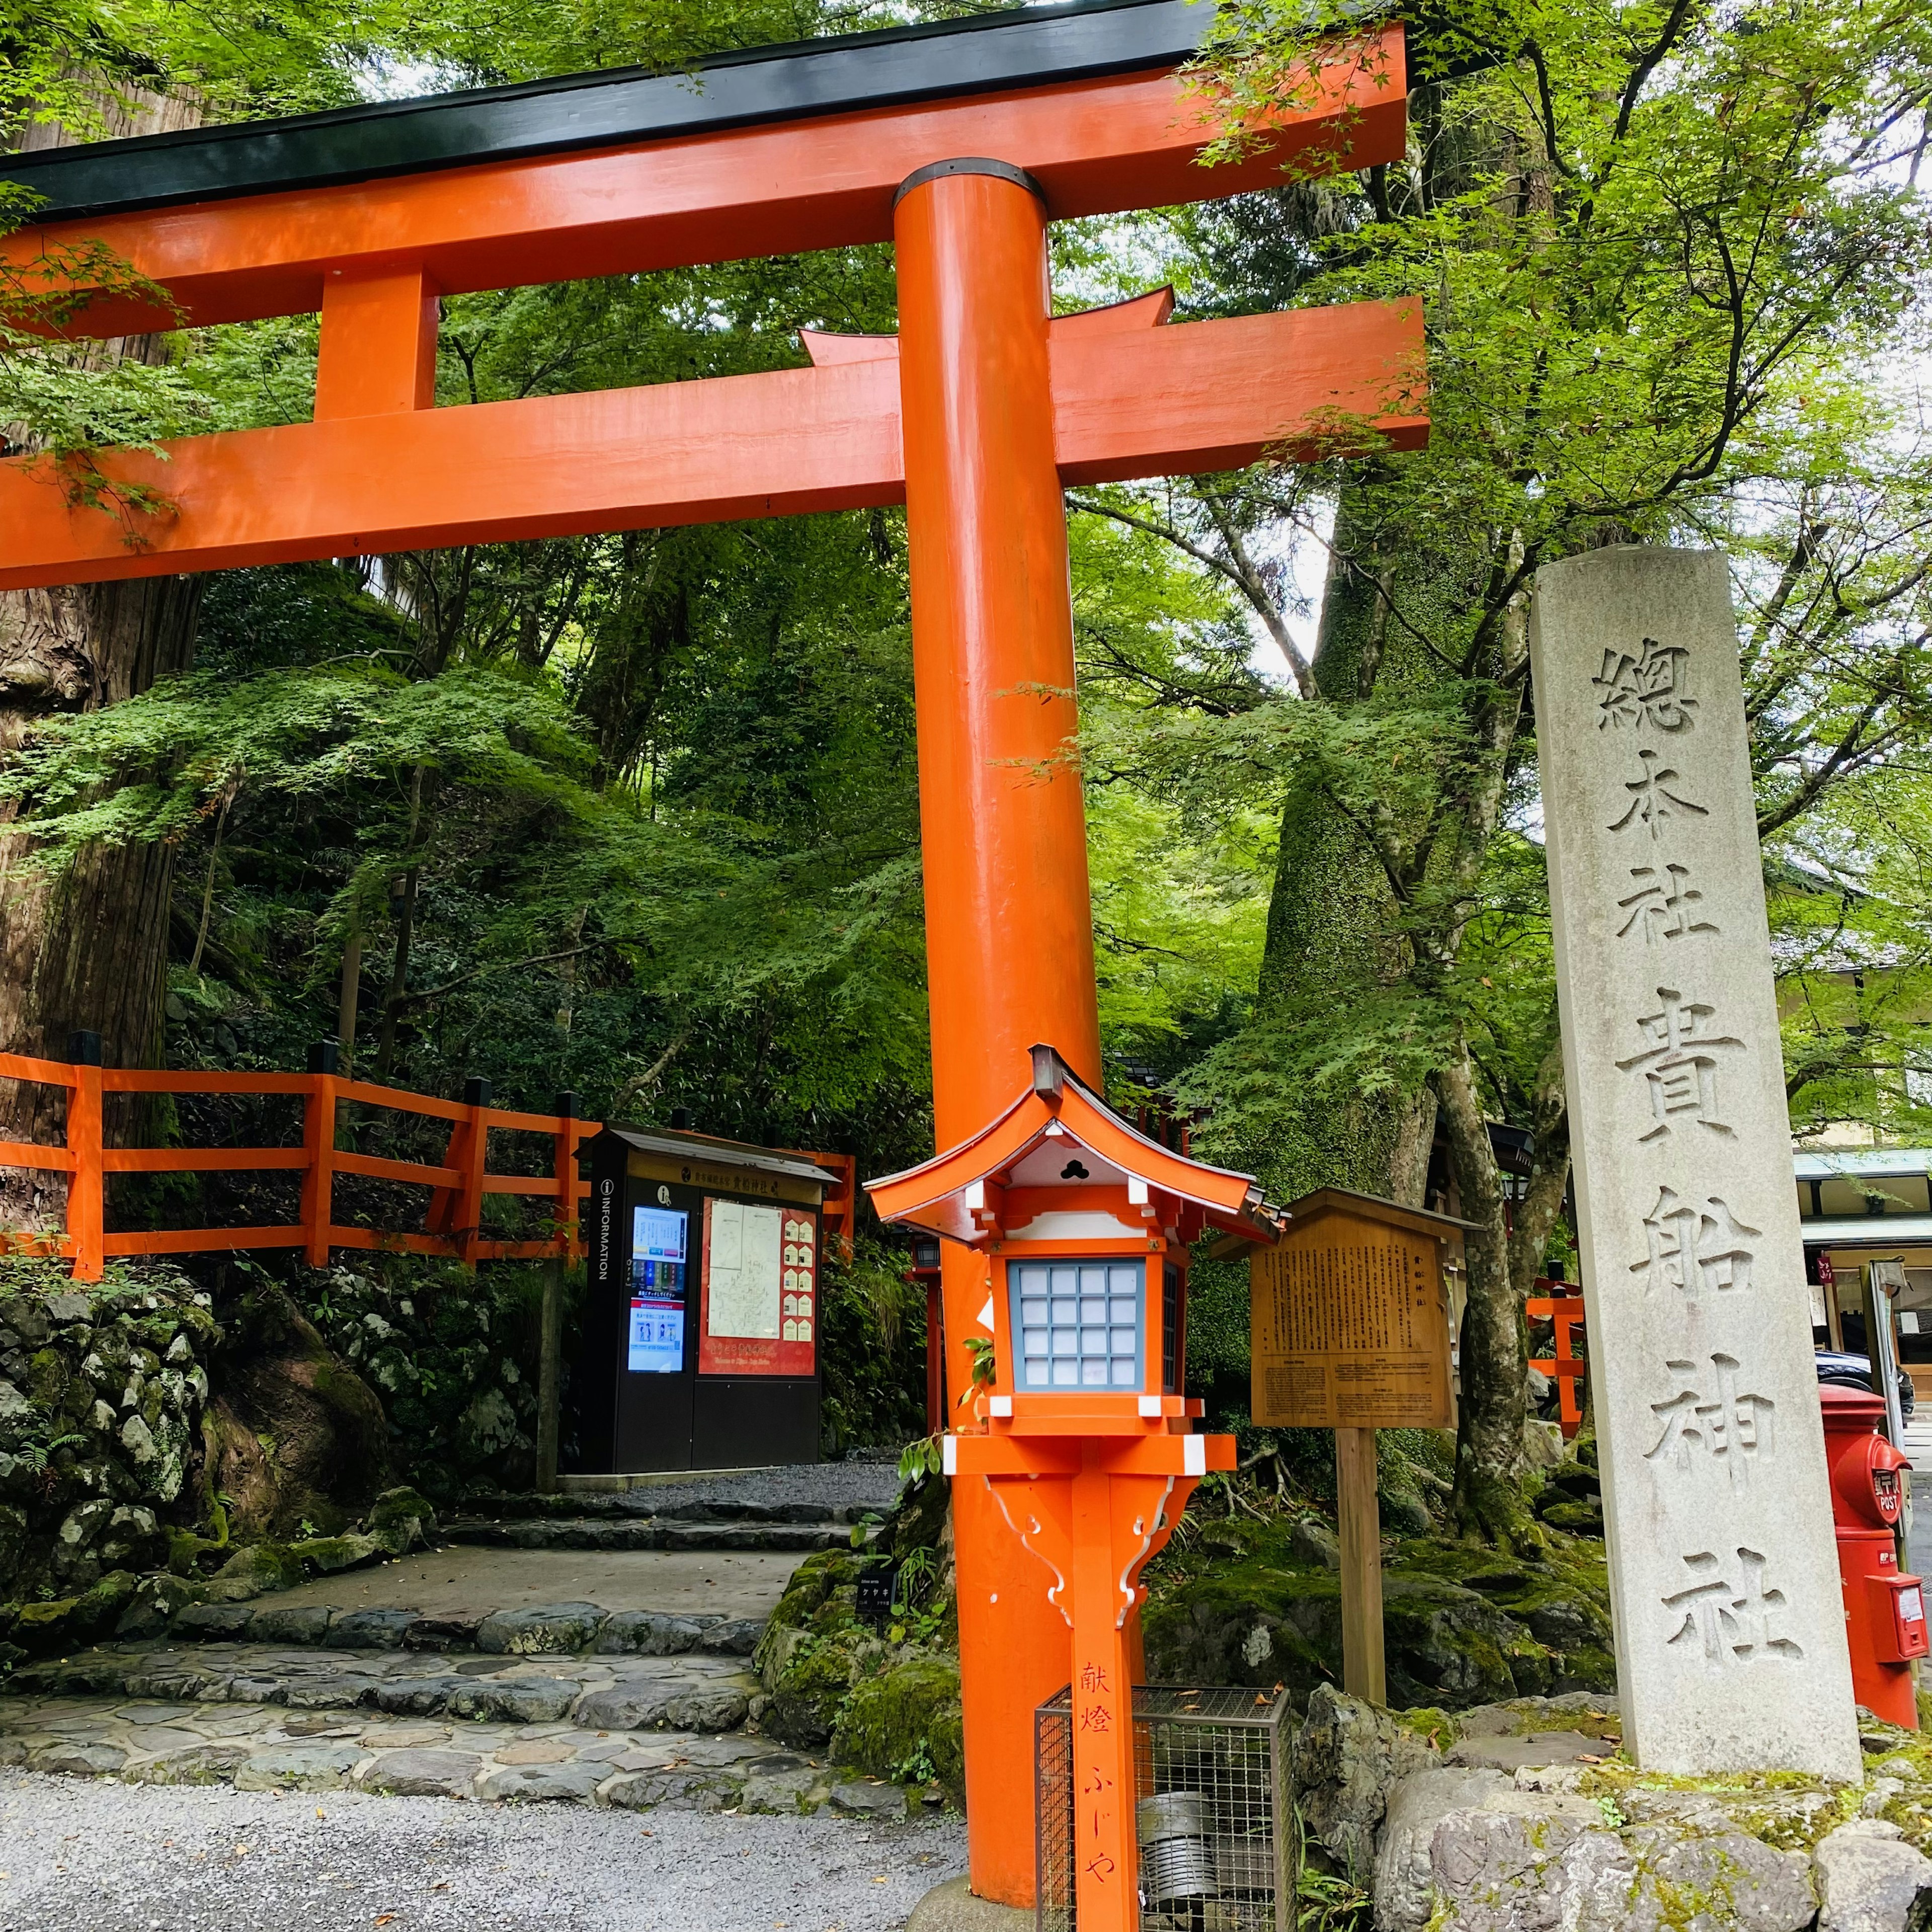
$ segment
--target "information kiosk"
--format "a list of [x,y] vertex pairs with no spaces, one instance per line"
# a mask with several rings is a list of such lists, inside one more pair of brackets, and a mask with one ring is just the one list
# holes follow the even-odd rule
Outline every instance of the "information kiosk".
[[816,1462],[820,1436],[818,1311],[824,1202],[841,1178],[795,1154],[686,1132],[607,1127],[585,1144],[592,1192],[587,1205],[588,1292],[574,1380],[579,1393],[579,1473],[612,1474]]

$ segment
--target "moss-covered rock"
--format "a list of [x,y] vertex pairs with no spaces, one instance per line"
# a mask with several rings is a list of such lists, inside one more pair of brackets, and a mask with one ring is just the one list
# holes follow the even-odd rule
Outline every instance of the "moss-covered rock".
[[[1390,1704],[1461,1708],[1522,1696],[1614,1687],[1606,1583],[1600,1548],[1566,1539],[1542,1557],[1527,1560],[1427,1537],[1401,1542],[1384,1570],[1385,1644]],[[1340,1585],[1316,1543],[1294,1524],[1278,1521],[1208,1525],[1184,1550],[1171,1550],[1150,1570],[1145,1626],[1150,1678],[1160,1681],[1285,1685],[1300,1696],[1341,1678]]]
[[964,1758],[960,1682],[957,1659],[943,1653],[926,1652],[910,1658],[853,1686],[832,1739],[832,1758],[876,1777],[902,1783],[940,1783],[958,1803],[964,1798]]
[[[808,1748],[828,1744],[838,1726],[855,1682],[866,1660],[863,1644],[844,1634],[817,1638],[808,1636],[790,1646],[784,1663],[776,1674],[760,1724],[762,1731],[795,1748]],[[881,1648],[874,1640],[870,1648]]]
[[1551,1526],[1573,1534],[1588,1537],[1600,1536],[1604,1531],[1604,1517],[1600,1504],[1566,1499],[1558,1492],[1556,1498],[1538,1511],[1542,1520]]
[[176,1614],[186,1605],[205,1600],[206,1586],[169,1574],[146,1577],[130,1598],[114,1628],[116,1635],[136,1642],[158,1637],[166,1630]]
[[218,1571],[208,1587],[206,1601],[246,1601],[268,1592],[292,1586],[304,1580],[303,1564],[291,1549],[264,1542],[236,1550]]
[[174,1576],[186,1579],[212,1574],[226,1562],[230,1552],[226,1540],[206,1538],[190,1529],[172,1528],[167,1532],[166,1567]]
[[75,1595],[20,1606],[7,1636],[26,1654],[44,1657],[85,1646],[111,1631],[138,1587],[139,1580],[130,1573],[119,1570],[100,1578],[87,1589]]
[[[797,1748],[823,1748],[838,1732],[855,1693],[898,1664],[914,1658],[939,1658],[952,1672],[956,1697],[956,1665],[940,1652],[890,1645],[858,1619],[856,1612],[856,1582],[865,1560],[848,1550],[836,1550],[815,1553],[799,1567],[770,1618],[753,1658],[768,1694],[759,1725],[766,1733]],[[867,1720],[866,1736],[886,1721],[882,1706]],[[929,1690],[930,1677],[920,1681]]]
[[160,1560],[164,1519],[183,1522],[190,1442],[207,1391],[200,1358],[220,1338],[202,1294],[169,1264],[113,1262],[99,1288],[80,1293],[52,1261],[15,1256],[0,1258],[0,1570],[24,1597],[77,1598],[113,1570],[140,1569]]
[[435,1541],[439,1531],[434,1507],[418,1492],[408,1487],[396,1487],[379,1494],[371,1506],[364,1526],[366,1532],[392,1556],[398,1556]]
[[104,1576],[76,1600],[70,1622],[76,1636],[91,1642],[112,1632],[126,1606],[136,1592],[140,1580],[130,1571],[116,1570]]
[[854,1552],[836,1549],[818,1552],[806,1558],[794,1571],[780,1600],[768,1620],[767,1634],[782,1629],[808,1628],[815,1614],[842,1588],[855,1588],[860,1562]]
[[10,1635],[10,1640],[30,1655],[50,1654],[69,1647],[74,1636],[72,1620],[78,1598],[70,1597],[22,1605]]
[[306,1538],[286,1545],[286,1552],[308,1574],[332,1574],[385,1559],[390,1553],[386,1545],[371,1535],[350,1534],[338,1536]]
[[392,1484],[388,1424],[376,1395],[332,1349],[286,1292],[271,1281],[252,1276],[249,1287],[226,1311],[229,1334],[212,1406],[214,1488],[233,1499],[237,1530],[289,1539],[309,1522],[334,1534]]

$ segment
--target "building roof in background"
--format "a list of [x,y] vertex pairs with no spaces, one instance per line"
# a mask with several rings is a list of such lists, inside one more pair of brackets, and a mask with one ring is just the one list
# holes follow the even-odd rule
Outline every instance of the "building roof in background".
[[1801,1223],[1802,1238],[1806,1246],[1856,1246],[1888,1248],[1932,1244],[1932,1214],[1891,1214],[1882,1216],[1838,1216],[1803,1220]]
[[1878,1149],[1861,1148],[1800,1152],[1794,1155],[1795,1178],[1802,1180],[1841,1178],[1903,1177],[1932,1174],[1932,1148]]

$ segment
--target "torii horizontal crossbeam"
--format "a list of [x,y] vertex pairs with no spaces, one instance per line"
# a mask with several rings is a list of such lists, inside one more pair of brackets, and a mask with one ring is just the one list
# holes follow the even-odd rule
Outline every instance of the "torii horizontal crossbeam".
[[[411,269],[445,295],[884,242],[891,238],[895,190],[917,168],[956,156],[994,155],[1025,169],[1040,187],[1054,220],[1179,204],[1280,184],[1285,166],[1364,167],[1399,160],[1403,148],[1406,83],[1402,28],[1393,24],[1367,34],[1312,72],[1305,94],[1282,103],[1267,137],[1237,160],[1208,169],[1198,164],[1220,128],[1210,100],[1172,70],[1183,52],[1148,43],[1144,71],[1020,74],[982,63],[984,90],[961,96],[940,78],[897,103],[736,126],[692,125],[685,134],[507,158],[479,137],[472,160],[371,180],[329,179],[296,163],[299,134],[327,116],[271,124],[268,136],[243,126],[52,152],[10,164],[8,170],[55,201],[92,199],[94,209],[0,239],[0,253],[31,275],[36,254],[98,241],[170,293],[178,315],[128,299],[96,299],[70,327],[97,337],[315,311],[332,277]],[[242,146],[244,137],[290,162],[282,179],[264,161],[241,196],[144,207],[142,183],[179,165],[186,146]],[[1064,36],[1106,28],[1106,10],[1059,23]],[[927,43],[927,64],[941,74],[947,42]],[[967,36],[975,50],[998,46],[998,32]],[[1174,10],[1156,6],[1118,10],[1151,19]],[[1209,8],[1180,8],[1206,25]],[[957,74],[980,70],[956,58]]]
[[[50,458],[16,458],[0,464],[0,589],[200,571],[242,566],[898,503],[904,500],[898,362],[889,343],[874,358],[804,369],[467,406],[395,411],[186,439],[165,447],[167,459],[121,450],[102,461],[107,479],[166,494],[176,513],[127,520],[74,502]],[[1351,305],[1162,327],[1095,326],[1096,315],[1054,323],[1050,348],[1055,456],[1064,483],[1228,470],[1280,447],[1305,456],[1370,428],[1397,448],[1422,443],[1422,308],[1414,302]]]

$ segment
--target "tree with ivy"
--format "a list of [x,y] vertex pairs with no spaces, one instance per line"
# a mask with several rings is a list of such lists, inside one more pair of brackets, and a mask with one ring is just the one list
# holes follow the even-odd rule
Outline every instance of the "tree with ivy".
[[[1928,718],[1928,453],[1900,361],[1923,343],[1928,207],[1918,183],[1932,92],[1932,28],[1921,9],[1832,0],[1723,8],[1597,0],[1491,0],[1411,34],[1408,148],[1400,161],[1186,212],[1166,224],[1164,248],[1192,311],[1419,296],[1427,316],[1429,447],[1398,454],[1340,424],[1331,464],[1161,489],[1086,492],[1081,508],[1172,544],[1221,581],[1286,653],[1286,692],[1174,706],[1143,679],[1145,715],[1127,734],[1105,719],[1098,753],[1144,788],[1228,815],[1269,799],[1279,814],[1278,865],[1252,1011],[1177,1082],[1183,1100],[1208,1111],[1202,1144],[1256,1168],[1283,1194],[1325,1181],[1419,1200],[1438,1140],[1469,1232],[1455,1515],[1466,1533],[1508,1542],[1538,1534],[1520,1504],[1526,1354],[1522,1299],[1549,1250],[1568,1180],[1568,1139],[1535,798],[1535,710],[1526,646],[1527,605],[1539,566],[1582,549],[1624,542],[1722,546],[1733,559],[1762,832],[1773,855],[1825,848],[1824,874],[1885,872],[1893,924],[1923,930],[1896,883],[1922,850],[1896,801],[1918,796]],[[1225,0],[1198,81],[1229,119],[1227,150],[1252,140],[1311,52],[1376,64],[1347,10]],[[1855,1060],[1900,1055],[1794,999],[1792,1054],[1798,1114]],[[1313,647],[1298,646],[1282,554],[1291,536],[1322,547],[1328,565]],[[1535,1162],[1526,1190],[1506,1187],[1488,1128],[1498,1118],[1533,1130]],[[1817,931],[1828,884],[1774,896],[1779,916]],[[1852,828],[1889,812],[1886,838],[1866,844]]]

